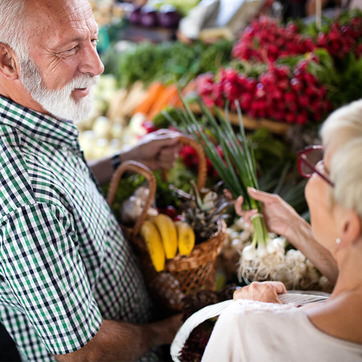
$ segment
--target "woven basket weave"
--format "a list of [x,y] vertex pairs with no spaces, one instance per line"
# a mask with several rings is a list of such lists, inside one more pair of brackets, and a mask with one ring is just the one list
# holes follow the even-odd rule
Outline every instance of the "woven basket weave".
[[[149,194],[145,204],[144,210],[132,228],[122,225],[121,226],[126,237],[133,247],[140,261],[146,283],[154,300],[163,308],[169,311],[180,311],[183,306],[183,301],[184,296],[202,289],[209,290],[213,290],[215,281],[216,262],[226,235],[226,225],[224,221],[220,221],[218,225],[218,231],[208,240],[196,245],[188,257],[178,255],[171,260],[167,260],[164,271],[157,273],[152,264],[144,239],[138,234],[142,224],[147,217],[147,211],[154,201],[156,192],[156,180],[151,170],[141,163],[134,161],[128,161],[121,164],[112,177],[107,199],[110,205],[112,205],[122,175],[127,171],[131,171],[144,176],[148,183],[149,189]],[[198,180],[197,185],[200,190],[205,185],[207,168],[206,163],[206,158],[200,145],[194,141],[185,137],[181,137],[180,142],[189,145],[195,149],[199,157]]]

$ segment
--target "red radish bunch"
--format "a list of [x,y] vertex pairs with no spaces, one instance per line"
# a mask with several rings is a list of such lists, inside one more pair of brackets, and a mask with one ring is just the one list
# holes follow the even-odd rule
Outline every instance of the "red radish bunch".
[[198,163],[198,157],[196,152],[194,148],[190,146],[186,145],[184,145],[180,151],[180,157],[182,158],[183,162],[187,167],[192,168],[197,167]]
[[254,21],[242,34],[239,40],[235,45],[232,53],[235,58],[242,60],[265,61],[274,61],[282,56],[301,55],[312,51],[317,47],[325,48],[333,57],[340,59],[352,52],[359,57],[362,53],[362,44],[359,44],[362,36],[362,18],[357,16],[350,19],[348,23],[341,25],[338,20],[334,21],[330,26],[327,32],[320,32],[316,38],[301,35],[297,25],[292,23],[285,26],[281,26],[273,19],[266,17],[262,17]]
[[[197,168],[198,164],[198,156],[194,148],[187,145],[184,145],[181,150],[180,152],[180,156],[184,164],[189,168]],[[218,175],[211,162],[208,157],[207,159],[206,157],[207,165],[207,174],[210,176],[214,177],[218,177]],[[222,158],[223,157],[223,153],[221,147],[217,145],[216,150]]]
[[290,24],[285,27],[279,26],[276,20],[266,17],[262,17],[257,20],[253,21],[251,25],[243,32],[240,39],[235,45],[232,53],[235,58],[243,60],[268,61],[274,61],[281,56],[286,56],[302,54],[313,51],[316,46],[311,38],[305,37],[298,33],[298,27],[294,24]]
[[157,131],[158,129],[159,128],[155,127],[154,123],[151,121],[150,121],[147,120],[142,123],[142,127],[145,129],[147,134],[150,133]]
[[231,68],[221,70],[219,76],[219,82],[214,82],[211,74],[200,76],[198,86],[198,92],[209,106],[214,105],[223,107],[228,99],[233,108],[234,101],[238,100],[245,115],[255,118],[265,118],[283,122],[305,124],[309,121],[320,121],[325,113],[331,109],[331,105],[326,98],[326,89],[313,75],[308,72],[307,68],[309,61],[317,61],[317,57],[309,57],[309,59],[300,61],[293,72],[289,66],[269,63],[267,71],[261,74],[256,79],[248,77]]
[[331,25],[330,30],[326,33],[319,33],[315,44],[319,47],[325,48],[329,53],[333,57],[341,59],[345,57],[347,54],[353,52],[358,58],[362,53],[362,44],[359,44],[362,36],[362,18],[358,17],[354,17],[348,24],[342,25],[337,21]]
[[[221,107],[223,106],[223,93],[221,87],[217,85],[214,81],[214,73],[205,73],[198,76],[197,81],[197,88],[199,93],[203,95],[203,98],[206,105],[210,107],[214,105]],[[200,93],[200,89],[202,90]]]

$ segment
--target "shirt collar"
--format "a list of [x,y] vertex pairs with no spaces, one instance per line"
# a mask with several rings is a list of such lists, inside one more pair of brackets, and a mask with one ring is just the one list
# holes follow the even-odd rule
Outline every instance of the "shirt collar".
[[17,129],[22,133],[33,139],[52,144],[58,147],[70,146],[74,148],[78,148],[78,136],[79,132],[73,121],[59,120],[51,116],[46,115],[22,106],[0,95],[0,123],[5,124]]

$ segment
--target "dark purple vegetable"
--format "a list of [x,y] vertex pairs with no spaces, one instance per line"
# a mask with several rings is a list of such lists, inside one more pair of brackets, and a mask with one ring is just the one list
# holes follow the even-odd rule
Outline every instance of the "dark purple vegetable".
[[137,7],[130,13],[129,17],[129,21],[133,24],[140,24],[141,18],[141,7]]
[[145,6],[141,9],[141,13],[140,24],[146,27],[153,27],[158,25],[158,21],[157,12],[155,8],[147,6]]
[[160,25],[161,26],[167,28],[177,28],[181,17],[179,13],[177,12],[176,8],[171,5],[162,5],[158,13],[158,21]]

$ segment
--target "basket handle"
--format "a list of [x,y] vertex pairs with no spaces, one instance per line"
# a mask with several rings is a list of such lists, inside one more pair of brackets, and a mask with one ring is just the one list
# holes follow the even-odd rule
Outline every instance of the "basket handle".
[[[107,197],[107,201],[111,207],[114,200],[119,183],[122,176],[126,171],[133,171],[145,177],[149,185],[149,194],[145,204],[145,206],[140,216],[132,229],[132,235],[136,237],[141,227],[142,223],[146,220],[149,208],[150,208],[155,198],[156,192],[156,179],[151,170],[145,165],[137,161],[133,161],[129,160],[122,163],[113,174],[110,182],[110,186]],[[203,188],[206,182],[207,168],[206,157],[202,148],[195,140],[184,136],[179,139],[180,143],[189,145],[194,148],[199,158],[198,169],[198,175],[197,186],[199,190]],[[167,182],[167,177],[168,175],[167,170],[163,170],[163,177]]]
[[[188,145],[192,147],[196,152],[197,153],[199,162],[198,163],[198,169],[197,186],[198,190],[200,190],[205,186],[207,175],[207,164],[206,157],[204,153],[203,149],[200,144],[196,141],[190,138],[185,136],[181,136],[179,140],[181,144]],[[162,173],[163,178],[166,182],[168,179],[168,172],[165,168]]]
[[116,170],[113,174],[110,182],[110,186],[107,197],[107,200],[110,206],[111,206],[114,200],[119,183],[122,176],[126,171],[132,171],[137,173],[145,177],[148,182],[149,186],[149,194],[146,201],[145,206],[140,216],[137,220],[132,230],[132,235],[136,236],[142,224],[146,220],[148,211],[152,204],[155,197],[156,191],[156,181],[155,177],[152,172],[148,167],[143,164],[139,162],[130,160],[122,163]]

